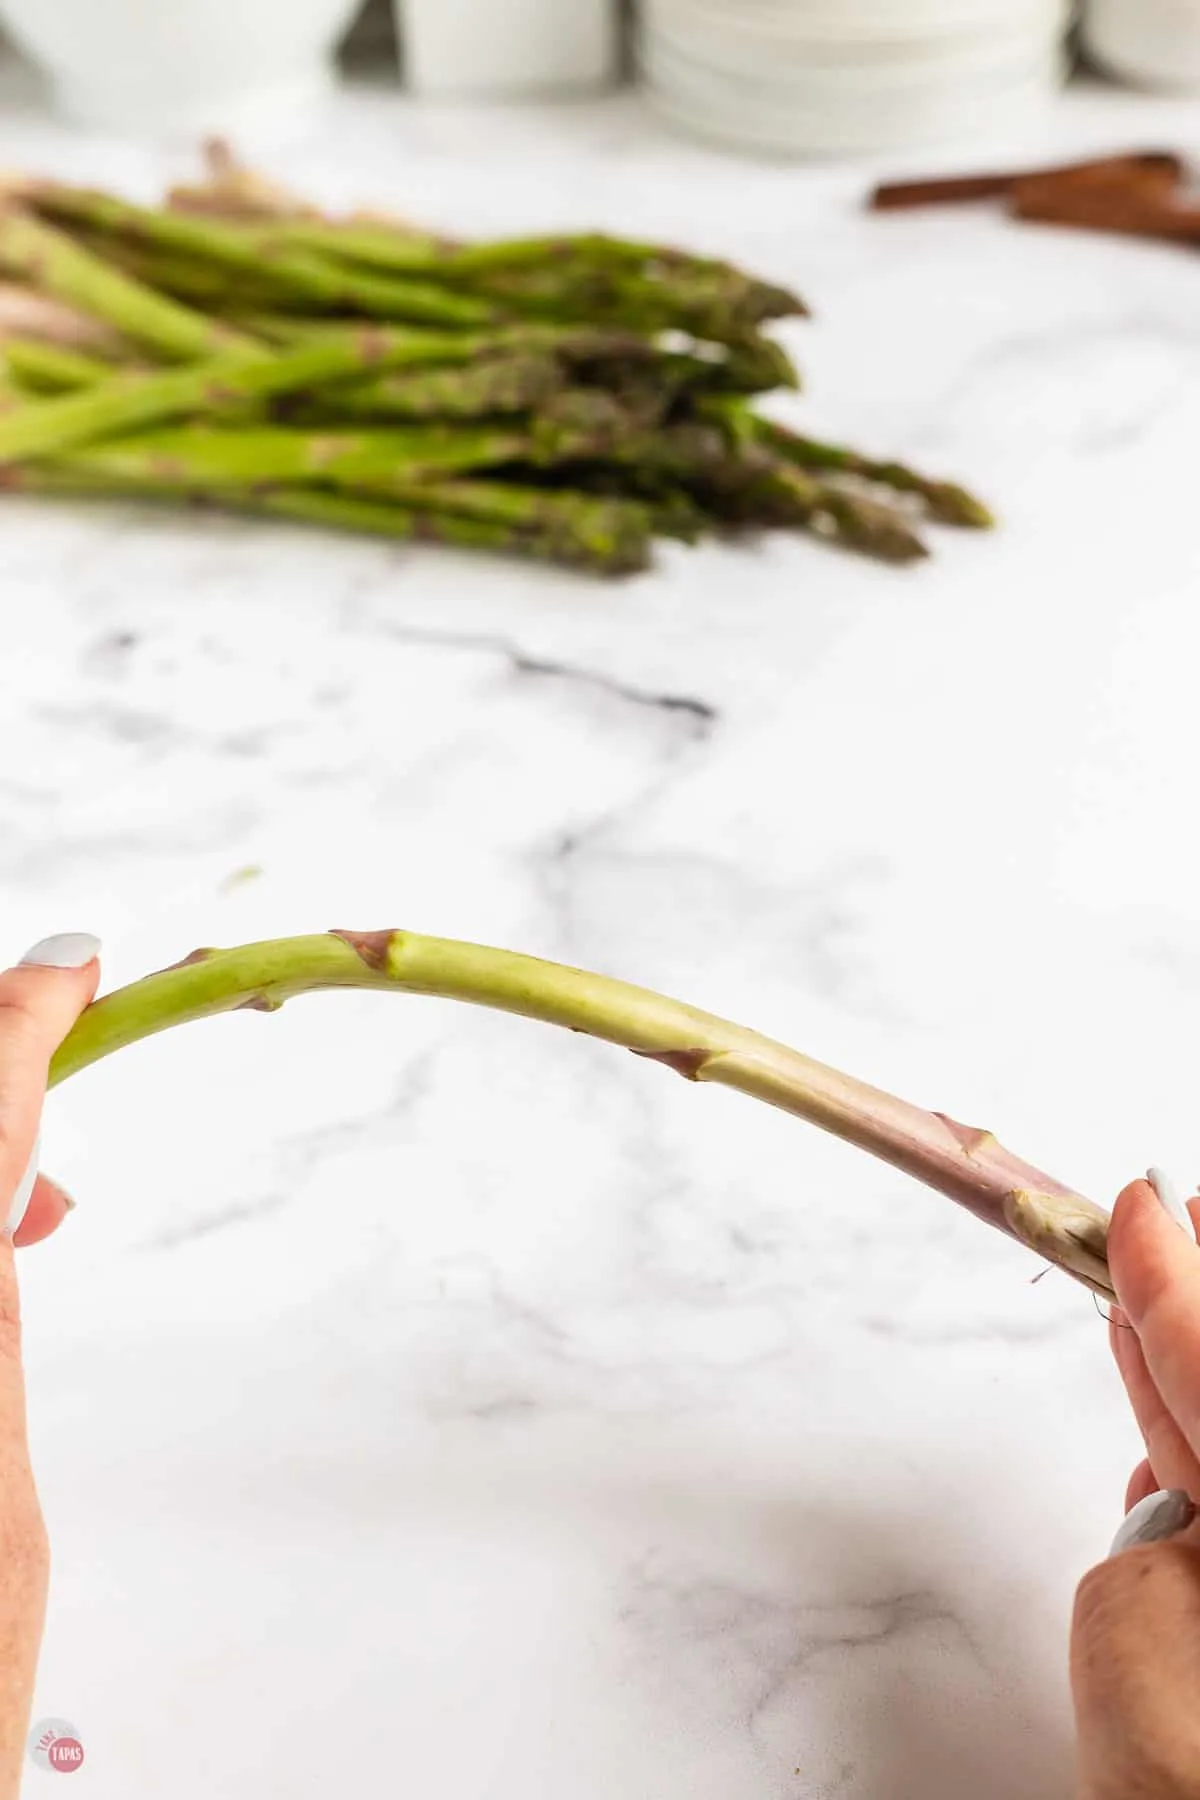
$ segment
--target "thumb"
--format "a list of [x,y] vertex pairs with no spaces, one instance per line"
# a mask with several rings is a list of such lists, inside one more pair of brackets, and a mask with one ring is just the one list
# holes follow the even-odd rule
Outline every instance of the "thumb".
[[[94,993],[98,979],[98,940],[88,934],[72,933],[44,939],[26,952],[19,965],[0,974],[0,1362],[16,1366],[19,1343],[19,1312],[10,1238],[23,1217],[36,1177],[35,1145],[51,1055]],[[0,1416],[12,1396],[0,1390]]]
[[1081,1800],[1196,1800],[1200,1786],[1200,1524],[1175,1536],[1119,1552],[1086,1575],[1077,1592],[1072,1633],[1071,1670],[1078,1733]]

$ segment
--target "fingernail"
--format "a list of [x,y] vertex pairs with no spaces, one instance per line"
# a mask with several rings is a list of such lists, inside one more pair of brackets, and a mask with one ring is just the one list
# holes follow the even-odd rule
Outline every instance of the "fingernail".
[[1173,1182],[1161,1169],[1152,1168],[1147,1171],[1146,1178],[1163,1208],[1174,1221],[1194,1240],[1195,1234],[1191,1218]]
[[1181,1490],[1162,1490],[1145,1497],[1131,1509],[1114,1538],[1110,1553],[1111,1558],[1135,1547],[1168,1539],[1187,1529],[1197,1517],[1197,1510],[1187,1493]]
[[100,940],[91,933],[72,932],[52,935],[33,945],[20,959],[21,965],[73,969],[82,968],[98,956],[101,946]]
[[40,1136],[36,1140],[26,1169],[14,1192],[3,1228],[3,1235],[12,1237],[23,1221],[37,1179],[40,1150]]

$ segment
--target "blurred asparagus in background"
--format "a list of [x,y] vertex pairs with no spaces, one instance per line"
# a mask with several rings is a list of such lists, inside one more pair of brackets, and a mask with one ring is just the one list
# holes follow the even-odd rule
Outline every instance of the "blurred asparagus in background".
[[7,178],[0,195],[0,488],[21,492],[186,502],[340,529],[531,556],[607,574],[647,567],[656,540],[792,527],[894,564],[926,555],[920,523],[988,526],[988,510],[962,488],[891,462],[799,435],[753,410],[757,397],[799,386],[796,368],[769,328],[807,311],[798,296],[719,260],[596,234],[463,244],[375,213],[334,218],[240,166],[224,146],[211,145],[205,181],[172,191],[157,208],[39,178]]

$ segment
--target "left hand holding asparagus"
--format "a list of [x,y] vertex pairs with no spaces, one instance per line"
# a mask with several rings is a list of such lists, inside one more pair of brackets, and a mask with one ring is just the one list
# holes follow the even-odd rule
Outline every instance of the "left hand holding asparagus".
[[37,944],[19,966],[0,976],[0,1192],[6,1224],[0,1232],[0,1800],[17,1800],[45,1609],[49,1560],[46,1535],[30,1462],[27,1437],[18,1286],[12,1246],[39,1241],[62,1223],[70,1203],[55,1185],[35,1172],[37,1133],[51,1055],[94,992],[98,981],[97,941],[82,934],[68,934]]

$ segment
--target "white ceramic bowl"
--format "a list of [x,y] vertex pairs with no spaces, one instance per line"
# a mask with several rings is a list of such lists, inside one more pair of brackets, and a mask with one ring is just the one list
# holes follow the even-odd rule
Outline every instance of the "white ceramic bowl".
[[1084,43],[1091,56],[1104,69],[1131,84],[1164,91],[1193,92],[1200,90],[1200,5],[1194,0],[1091,0],[1084,16]]
[[823,46],[819,54],[808,47],[789,46],[768,57],[755,45],[732,32],[724,36],[684,32],[664,20],[644,25],[641,40],[645,65],[660,65],[664,56],[709,70],[718,80],[728,78],[731,85],[749,80],[777,87],[792,85],[797,92],[817,88],[835,100],[839,94],[872,92],[883,96],[916,85],[960,92],[976,81],[985,83],[1031,63],[1061,42],[1057,30],[1006,34],[985,42],[966,37],[886,56],[862,53],[856,48]]
[[883,4],[854,0],[781,0],[777,5],[771,0],[644,0],[644,10],[653,14],[674,13],[697,23],[723,24],[744,34],[773,42],[795,39],[814,44],[904,45],[913,41],[928,43],[948,35],[987,36],[1006,27],[1020,29],[1044,23],[1051,15],[1065,20],[1072,0],[922,0],[884,0]]
[[1060,77],[1057,64],[1038,72],[1035,79],[1009,85],[984,99],[972,96],[968,102],[927,101],[918,107],[884,113],[877,107],[823,112],[817,110],[785,113],[757,109],[752,116],[741,112],[728,114],[706,102],[698,102],[677,90],[659,91],[651,80],[647,84],[651,99],[667,120],[689,134],[717,145],[770,159],[823,158],[890,152],[955,143],[974,143],[1039,125],[1044,120],[1050,95]]
[[117,131],[148,131],[186,138],[208,131],[250,131],[273,125],[320,100],[333,82],[333,48],[357,10],[356,0],[0,0],[0,21],[49,78],[58,109],[81,123]]
[[638,48],[641,71],[651,95],[671,120],[701,135],[767,154],[820,155],[891,150],[1023,128],[1059,86],[1065,65],[1064,40],[1070,13],[1069,0],[905,0],[904,6],[882,0],[673,0],[644,0]]

